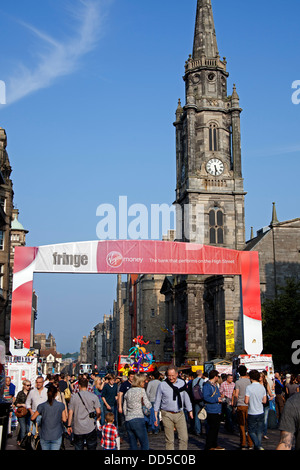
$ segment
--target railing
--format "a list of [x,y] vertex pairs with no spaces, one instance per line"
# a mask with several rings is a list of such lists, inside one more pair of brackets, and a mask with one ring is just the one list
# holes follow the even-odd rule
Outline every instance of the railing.
[[203,57],[199,59],[193,60],[191,56],[190,56],[185,65],[185,69],[188,70],[194,69],[200,67],[206,66],[207,67],[219,67],[225,70],[226,70],[226,65],[227,63],[225,57],[223,61],[221,61],[219,57],[213,58],[206,58],[204,55]]

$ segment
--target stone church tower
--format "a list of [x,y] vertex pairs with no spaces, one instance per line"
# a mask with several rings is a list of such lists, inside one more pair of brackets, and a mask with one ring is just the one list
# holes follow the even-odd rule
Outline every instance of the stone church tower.
[[[231,96],[227,91],[228,72],[226,58],[220,58],[214,24],[211,0],[198,0],[195,27],[193,50],[186,63],[184,77],[186,96],[184,105],[179,101],[174,124],[176,131],[176,202],[177,217],[176,236],[178,241],[193,242],[239,250],[243,250],[245,245],[244,200],[245,195],[242,176],[240,118],[241,110],[235,84]],[[226,357],[225,320],[234,320],[236,335],[241,327],[239,323],[240,314],[239,279],[234,277],[214,276],[180,276],[173,279],[168,285],[164,285],[169,321],[175,325],[176,363],[180,364],[187,361],[203,362],[214,357]]]

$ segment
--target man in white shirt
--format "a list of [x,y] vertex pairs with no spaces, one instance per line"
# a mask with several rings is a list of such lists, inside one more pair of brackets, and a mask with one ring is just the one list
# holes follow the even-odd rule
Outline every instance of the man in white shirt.
[[266,392],[264,386],[259,383],[260,374],[257,370],[253,370],[249,372],[249,377],[251,381],[251,385],[247,385],[245,396],[245,404],[248,405],[248,431],[251,438],[253,442],[255,450],[263,450],[261,443],[263,433],[264,419],[264,408],[263,404],[267,401]]
[[166,450],[174,450],[174,428],[177,430],[179,442],[179,450],[187,450],[188,444],[188,433],[186,420],[184,412],[184,408],[188,411],[190,418],[193,419],[192,405],[188,394],[186,390],[186,385],[184,381],[178,378],[178,368],[170,365],[166,372],[167,379],[158,385],[154,407],[155,417],[155,426],[158,426],[158,413],[161,409],[162,421],[164,426],[166,446]]
[[[36,380],[36,386],[28,393],[27,398],[25,404],[26,408],[29,410],[31,417],[37,409],[37,406],[42,403],[46,402],[48,399],[48,392],[47,388],[44,387],[44,379],[42,376],[38,376]],[[39,426],[41,422],[41,415],[39,415],[36,420],[34,424],[35,427],[35,425]],[[34,433],[35,433],[35,429],[34,427],[33,432]]]

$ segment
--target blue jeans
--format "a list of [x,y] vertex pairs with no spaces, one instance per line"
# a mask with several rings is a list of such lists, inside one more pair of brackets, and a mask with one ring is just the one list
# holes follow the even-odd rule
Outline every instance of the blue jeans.
[[128,435],[130,447],[130,450],[138,450],[137,442],[139,441],[142,450],[149,450],[149,446],[148,437],[146,426],[144,418],[136,418],[128,421],[125,421],[125,425]]
[[158,434],[159,432],[159,426],[155,426],[154,424],[155,422],[154,403],[155,402],[151,402],[152,408],[151,406],[150,412],[150,416],[145,416],[145,420],[147,428],[153,432],[154,434]]
[[101,413],[100,421],[101,425],[104,425],[105,423],[105,410],[106,408],[102,399],[101,396],[98,396],[100,405],[100,409]]
[[201,409],[202,409],[203,405],[204,404],[198,403],[197,402],[194,406],[194,430],[197,435],[200,434],[201,434],[202,429],[202,425],[201,420],[198,418],[198,414]]
[[270,406],[265,406],[264,409],[264,424],[263,435],[265,436],[267,435],[268,425],[268,419],[270,408]]
[[28,432],[30,427],[30,417],[28,413],[28,416],[23,417],[19,418],[18,419],[20,427],[18,437],[18,441],[21,441],[25,436]]
[[56,440],[45,440],[41,438],[40,439],[42,450],[60,450],[61,445],[62,441],[62,436]]
[[38,427],[38,431],[40,431],[41,424],[42,420],[42,416],[40,415],[38,415],[35,421],[31,423],[33,424],[32,430],[32,434],[35,435],[36,433],[36,426]]
[[104,423],[105,421],[105,417],[107,413],[112,412],[114,415],[114,424],[117,428],[118,426],[118,408],[116,404],[112,405],[110,405],[111,409],[110,411],[103,402],[104,410]]
[[264,413],[257,415],[249,415],[248,413],[248,431],[253,443],[256,450],[260,448],[261,444],[264,426]]

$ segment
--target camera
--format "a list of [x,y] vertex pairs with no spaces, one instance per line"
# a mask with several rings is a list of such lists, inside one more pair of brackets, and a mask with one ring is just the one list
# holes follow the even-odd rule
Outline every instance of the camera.
[[89,413],[89,418],[94,419],[96,419],[96,412],[94,411]]

